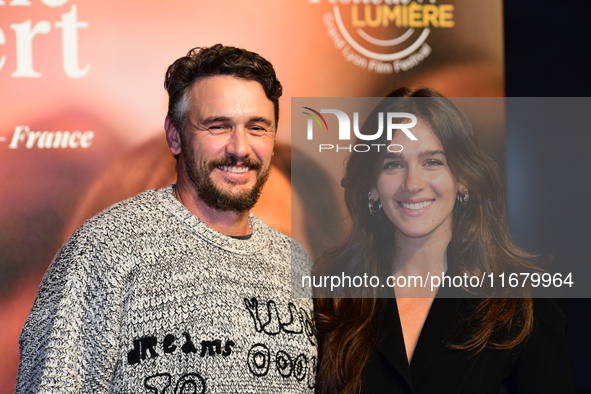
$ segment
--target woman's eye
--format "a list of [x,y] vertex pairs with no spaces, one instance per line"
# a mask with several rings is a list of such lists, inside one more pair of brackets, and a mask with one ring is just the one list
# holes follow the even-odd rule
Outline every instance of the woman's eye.
[[430,166],[438,166],[443,165],[445,164],[441,161],[436,159],[430,159],[426,161],[425,165]]
[[386,162],[384,165],[384,170],[395,169],[403,168],[404,167],[402,163],[396,161],[392,161],[390,162]]

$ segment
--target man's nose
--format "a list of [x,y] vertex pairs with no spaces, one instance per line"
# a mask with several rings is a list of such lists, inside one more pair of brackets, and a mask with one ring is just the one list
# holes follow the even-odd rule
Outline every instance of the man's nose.
[[247,156],[251,153],[251,149],[250,145],[249,136],[245,128],[241,127],[236,127],[232,132],[227,143],[226,148],[226,152],[231,155],[239,159],[243,158]]

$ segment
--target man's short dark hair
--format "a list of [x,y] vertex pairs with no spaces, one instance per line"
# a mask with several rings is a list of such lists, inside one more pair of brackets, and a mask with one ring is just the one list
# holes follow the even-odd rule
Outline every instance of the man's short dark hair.
[[274,69],[271,63],[256,53],[239,48],[217,44],[210,47],[197,47],[190,50],[187,55],[176,60],[167,70],[164,85],[169,94],[168,117],[176,129],[180,132],[184,130],[189,101],[189,92],[194,82],[200,78],[221,75],[228,75],[247,80],[254,80],[261,84],[267,97],[274,105],[275,122],[278,123],[279,113],[279,99],[282,94],[282,87],[276,76]]

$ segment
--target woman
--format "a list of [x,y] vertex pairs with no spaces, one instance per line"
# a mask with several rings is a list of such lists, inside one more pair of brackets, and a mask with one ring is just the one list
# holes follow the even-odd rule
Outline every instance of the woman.
[[[448,288],[368,287],[357,293],[342,292],[331,298],[317,298],[315,304],[319,340],[318,393],[565,393],[573,392],[565,340],[565,318],[557,304],[551,299],[532,299],[528,287],[515,289],[518,293],[509,293],[498,285],[478,292],[470,287],[455,290]],[[533,256],[519,249],[511,240],[508,230],[502,183],[495,165],[479,148],[470,122],[452,102],[429,89],[412,90],[402,88],[395,91],[374,110],[363,127],[362,134],[374,134],[378,127],[379,112],[402,112],[416,115],[418,122],[410,130],[418,140],[412,140],[399,130],[389,142],[385,132],[377,142],[393,148],[351,153],[342,182],[352,225],[348,238],[338,247],[322,256],[315,268],[315,275],[344,271],[347,275],[378,276],[384,284],[387,277],[397,278],[442,273],[452,276],[531,272],[537,271],[532,262]],[[457,298],[477,294],[482,298]]]

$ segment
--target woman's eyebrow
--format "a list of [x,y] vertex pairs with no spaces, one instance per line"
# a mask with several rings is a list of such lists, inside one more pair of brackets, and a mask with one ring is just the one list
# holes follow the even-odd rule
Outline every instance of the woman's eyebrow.
[[427,150],[419,153],[419,157],[425,157],[439,155],[445,155],[444,151],[442,150]]
[[[442,150],[427,150],[420,152],[418,156],[421,158],[426,157],[438,155],[445,155],[444,151]],[[389,152],[385,154],[384,159],[404,159],[404,155],[403,153],[395,152]]]
[[396,152],[389,152],[385,154],[384,159],[404,159],[404,154]]

